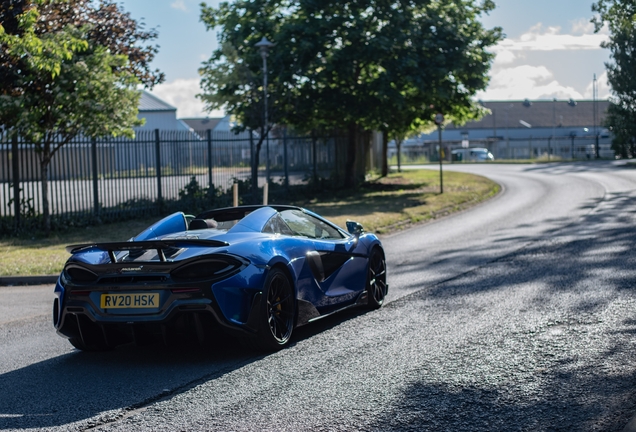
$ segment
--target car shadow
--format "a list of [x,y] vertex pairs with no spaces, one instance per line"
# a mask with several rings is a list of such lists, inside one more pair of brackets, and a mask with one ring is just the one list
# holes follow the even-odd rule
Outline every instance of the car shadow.
[[[0,430],[13,429],[32,429],[71,425],[98,416],[101,422],[112,421],[124,413],[147,405],[156,401],[171,398],[201,384],[212,381],[228,373],[238,370],[271,354],[256,351],[246,347],[235,338],[222,337],[205,346],[183,344],[171,347],[155,344],[140,347],[130,344],[105,352],[88,352],[74,351],[0,375]],[[288,350],[293,351],[295,345],[318,334],[364,314],[367,309],[353,308],[296,329]],[[57,337],[51,330],[51,337]]]

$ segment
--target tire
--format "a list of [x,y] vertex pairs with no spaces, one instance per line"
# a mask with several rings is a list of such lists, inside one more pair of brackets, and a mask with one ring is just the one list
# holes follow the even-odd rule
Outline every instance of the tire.
[[294,293],[292,286],[285,272],[278,268],[271,268],[264,284],[263,293],[260,308],[259,326],[258,328],[257,337],[254,341],[257,348],[268,351],[272,351],[280,349],[288,344],[295,326],[296,312]]
[[367,304],[370,309],[377,309],[381,307],[387,294],[386,273],[386,264],[384,255],[380,249],[376,247],[372,251],[370,256],[367,274],[366,290],[367,292]]

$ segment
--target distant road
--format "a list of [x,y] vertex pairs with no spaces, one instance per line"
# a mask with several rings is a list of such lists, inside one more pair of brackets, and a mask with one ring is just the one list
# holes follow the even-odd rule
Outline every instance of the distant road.
[[254,354],[229,343],[207,350],[125,346],[108,353],[80,353],[54,333],[50,313],[53,287],[0,288],[0,429],[164,431],[180,430],[287,431],[402,431],[621,430],[636,412],[636,195],[636,171],[618,161],[550,165],[446,165],[443,169],[483,174],[502,185],[501,195],[470,210],[385,237],[390,287],[387,305],[376,311],[346,313],[297,329],[291,347],[271,355]]

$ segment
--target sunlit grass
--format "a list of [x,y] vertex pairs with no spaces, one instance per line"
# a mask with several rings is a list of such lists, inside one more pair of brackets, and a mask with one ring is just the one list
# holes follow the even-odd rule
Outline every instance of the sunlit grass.
[[[472,206],[493,196],[499,191],[499,186],[486,178],[464,173],[444,172],[444,194],[439,193],[439,173],[431,170],[409,170],[401,173],[392,173],[388,177],[371,179],[362,187],[354,191],[323,192],[314,199],[287,203],[303,206],[323,216],[344,227],[347,220],[354,220],[362,224],[366,231],[382,234],[405,228],[412,224],[433,219]],[[55,233],[48,237],[29,237],[0,239],[0,276],[21,275],[42,275],[59,273],[69,255],[65,250],[66,245],[79,243],[117,241],[128,240],[162,217],[153,217],[104,225],[81,228]]]
[[400,173],[393,173],[385,178],[380,178],[370,181],[353,196],[335,197],[331,199],[316,199],[304,205],[343,227],[348,219],[355,220],[364,226],[365,230],[382,234],[407,227],[411,224],[432,219],[469,207],[495,195],[499,190],[499,186],[486,178],[464,173],[448,172],[444,174],[444,193],[440,195],[439,176],[438,172],[430,170],[410,170]]

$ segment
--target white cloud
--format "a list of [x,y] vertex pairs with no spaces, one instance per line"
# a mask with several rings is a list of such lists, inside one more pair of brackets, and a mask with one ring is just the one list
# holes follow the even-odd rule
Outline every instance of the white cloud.
[[188,11],[187,10],[184,0],[175,0],[174,2],[169,5],[172,7],[172,8],[184,11]]
[[495,58],[494,65],[495,66],[503,65],[513,63],[516,58],[517,58],[516,54],[512,51],[508,50],[503,50],[499,52],[498,51]]
[[492,75],[489,87],[484,91],[478,93],[477,97],[482,100],[535,99],[546,99],[555,97],[561,99],[567,98],[582,99],[582,94],[572,87],[560,84],[554,77],[553,73],[548,70],[545,66],[537,66],[524,65],[520,66],[501,69]]
[[572,28],[571,29],[571,33],[580,35],[589,34],[594,34],[594,25],[589,19],[585,18],[580,18],[577,20],[571,21]]
[[[611,88],[608,82],[608,76],[606,71],[597,78],[597,98],[600,100],[607,99],[611,94]],[[593,99],[593,80],[591,80],[584,92],[584,97],[587,99]]]
[[196,98],[196,94],[201,93],[200,81],[197,77],[192,79],[179,79],[158,85],[153,88],[152,93],[161,99],[176,107],[178,118],[215,117],[221,117],[225,115],[223,111],[217,110],[207,113],[203,103],[200,99]]
[[[598,62],[598,54],[590,50],[602,50],[600,43],[608,39],[609,33],[605,27],[598,33],[594,33],[594,26],[588,19],[582,18],[570,22],[571,28],[566,34],[559,26],[545,27],[540,23],[530,28],[519,37],[502,41],[492,50],[496,55],[491,71],[491,79],[487,90],[478,93],[477,97],[487,100],[532,99],[570,98],[577,99],[592,99],[592,86],[591,81],[585,90],[585,84],[572,86],[570,82],[586,83],[589,78],[581,79],[582,65],[557,63],[562,51],[568,51],[569,58],[576,53],[577,58]],[[598,99],[605,99],[610,93],[606,73],[598,79]],[[557,79],[552,71],[559,71],[561,82]],[[553,51],[553,55],[542,54]]]
[[544,28],[540,22],[516,39],[505,39],[498,44],[494,49],[496,53],[508,51],[542,51],[565,50],[581,50],[600,49],[600,43],[608,39],[608,35],[604,32],[597,34],[593,34],[593,27],[585,26],[582,23],[578,22],[573,24],[573,28],[580,32],[585,30],[585,33],[577,35],[571,34],[563,34],[560,27],[552,27]]

